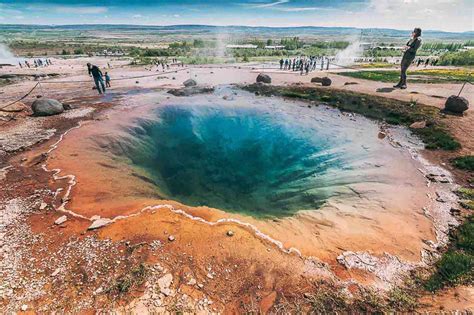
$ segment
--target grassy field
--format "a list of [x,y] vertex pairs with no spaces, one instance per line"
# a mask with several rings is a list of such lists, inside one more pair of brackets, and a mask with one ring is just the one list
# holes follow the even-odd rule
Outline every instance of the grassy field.
[[[474,81],[474,70],[467,68],[462,69],[436,69],[408,70],[408,82],[417,83],[440,83],[461,82],[469,80]],[[341,75],[356,78],[384,82],[398,82],[400,74],[398,70],[376,70],[370,71],[362,71],[338,73]]]

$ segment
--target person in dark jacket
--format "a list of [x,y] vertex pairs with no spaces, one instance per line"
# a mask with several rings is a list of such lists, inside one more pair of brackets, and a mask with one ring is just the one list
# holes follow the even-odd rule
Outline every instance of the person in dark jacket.
[[401,71],[400,80],[398,84],[394,86],[394,88],[407,89],[406,80],[407,78],[406,73],[408,68],[415,58],[416,57],[416,53],[418,49],[421,45],[421,29],[416,27],[412,33],[412,38],[407,42],[401,63]]
[[[89,76],[92,76],[94,80],[96,87],[99,93],[100,94],[105,93],[106,89],[105,90],[105,85],[103,79],[103,75],[101,71],[96,65],[92,65],[89,63],[87,63],[88,70]],[[101,89],[102,87],[102,91]]]

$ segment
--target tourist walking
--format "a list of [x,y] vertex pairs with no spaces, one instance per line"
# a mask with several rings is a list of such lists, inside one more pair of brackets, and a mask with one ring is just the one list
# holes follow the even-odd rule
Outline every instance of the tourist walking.
[[406,72],[410,65],[416,57],[416,53],[418,49],[421,45],[421,39],[420,37],[422,32],[420,28],[415,28],[412,34],[412,38],[407,42],[401,63],[401,68],[400,81],[395,86],[394,84],[394,88],[406,89],[407,87],[406,83],[407,79]]
[[105,93],[106,89],[104,84],[103,75],[100,69],[95,65],[91,65],[91,63],[87,63],[88,70],[89,76],[92,76],[96,87],[99,93],[100,94]]

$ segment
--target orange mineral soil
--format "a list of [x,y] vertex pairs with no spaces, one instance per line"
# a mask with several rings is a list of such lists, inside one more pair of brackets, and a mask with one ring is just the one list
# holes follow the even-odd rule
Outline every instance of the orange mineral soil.
[[[420,262],[420,251],[426,247],[422,240],[436,240],[432,221],[424,214],[423,208],[431,204],[428,194],[435,194],[426,184],[426,179],[418,170],[420,163],[401,150],[394,150],[386,155],[391,167],[388,171],[392,182],[382,185],[358,184],[352,188],[361,192],[360,197],[342,200],[333,199],[317,211],[303,211],[292,217],[275,220],[265,220],[205,207],[190,207],[171,200],[162,200],[156,187],[142,179],[138,171],[109,151],[106,142],[102,141],[104,134],[109,139],[124,136],[129,125],[134,119],[147,116],[150,109],[175,100],[158,93],[151,95],[131,95],[117,101],[134,106],[118,106],[104,113],[99,120],[92,121],[68,133],[56,150],[51,152],[47,164],[48,169],[60,169],[59,176],[75,175],[75,182],[65,208],[77,214],[90,218],[95,215],[112,219],[125,216],[100,232],[101,236],[121,239],[128,235],[140,234],[152,239],[157,233],[162,235],[164,229],[155,223],[154,217],[168,217],[176,223],[173,233],[179,237],[190,237],[191,246],[199,248],[198,243],[208,244],[208,240],[221,237],[226,226],[239,226],[251,233],[238,244],[247,255],[260,255],[250,250],[253,245],[250,236],[276,244],[280,242],[283,250],[295,249],[305,257],[312,256],[337,268],[336,257],[345,251],[366,251],[377,257],[387,253],[409,262]],[[181,210],[185,213],[173,213],[167,208],[145,208],[159,205],[171,205],[174,211]],[[221,219],[231,219],[235,221],[209,225]],[[189,217],[200,217],[200,222]],[[297,106],[291,102],[287,106]]]

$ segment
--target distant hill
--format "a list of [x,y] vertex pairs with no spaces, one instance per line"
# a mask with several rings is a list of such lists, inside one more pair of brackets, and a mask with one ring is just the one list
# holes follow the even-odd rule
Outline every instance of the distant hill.
[[[240,26],[185,25],[152,26],[132,25],[117,25],[95,24],[73,25],[24,25],[0,24],[0,34],[10,32],[15,33],[30,32],[34,31],[38,32],[61,31],[97,32],[98,31],[120,33],[142,33],[158,32],[169,35],[174,34],[192,34],[196,35],[203,34],[224,33],[237,36],[266,37],[288,37],[297,36],[302,38],[307,37],[340,38],[346,36],[358,36],[390,40],[405,39],[409,37],[411,30],[402,30],[379,28],[330,27],[303,26],[299,27],[262,27]],[[461,41],[474,40],[474,32],[448,32],[432,30],[427,30],[423,32],[423,38],[430,40],[455,41]]]

